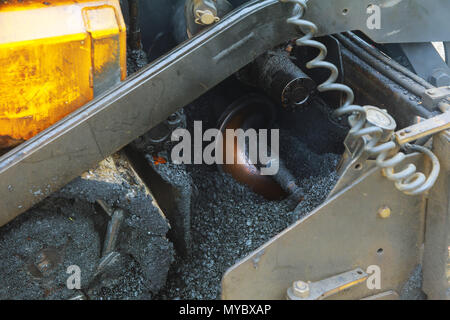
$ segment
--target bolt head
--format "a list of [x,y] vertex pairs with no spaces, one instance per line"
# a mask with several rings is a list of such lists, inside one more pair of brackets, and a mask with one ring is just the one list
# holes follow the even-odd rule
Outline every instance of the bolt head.
[[381,207],[378,211],[378,215],[380,216],[380,218],[386,219],[384,218],[389,218],[391,214],[391,209],[389,207],[385,206]]
[[209,10],[205,10],[201,12],[199,17],[202,24],[207,25],[209,25],[215,22],[215,15]]
[[436,70],[435,70],[430,78],[430,82],[437,87],[440,87],[450,85],[450,75],[446,72],[444,70],[438,69]]
[[309,295],[310,291],[309,284],[305,282],[301,281],[295,281],[293,284],[293,285],[292,289],[295,296],[301,298],[307,298]]

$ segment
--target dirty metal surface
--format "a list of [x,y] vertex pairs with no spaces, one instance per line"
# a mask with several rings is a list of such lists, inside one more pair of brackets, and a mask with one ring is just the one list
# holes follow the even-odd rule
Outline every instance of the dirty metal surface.
[[402,145],[433,134],[450,128],[450,111],[444,113],[411,126],[401,130],[395,133],[395,137],[398,144]]
[[[293,15],[293,5],[273,0],[258,1],[254,0],[241,7],[237,11],[155,62],[133,77],[112,89],[43,132],[0,158],[0,226],[6,223],[109,155],[118,150],[168,117],[171,113],[184,106],[235,72],[267,50],[298,35],[298,30],[286,22],[286,18]],[[387,10],[383,20],[398,23],[403,27],[397,31],[394,25],[384,25],[381,31],[367,33],[376,40],[387,42],[446,40],[440,33],[447,20],[437,23],[444,7],[450,4],[442,0],[434,2],[422,11],[418,0],[409,1],[405,9],[405,2],[391,2],[383,4]],[[360,15],[349,12],[344,19],[338,15],[329,15],[334,10],[340,12],[342,5],[351,5],[355,10],[367,7],[367,1],[353,1],[345,0],[335,1],[315,0],[305,17],[318,23],[322,35],[339,31],[358,29],[361,25]],[[401,16],[415,22],[406,29],[396,14],[401,9]],[[394,30],[395,35],[383,36],[384,30]],[[415,13],[419,20],[409,19],[408,13]],[[406,34],[414,35],[415,39],[409,39]]]
[[450,69],[435,48],[431,42],[427,42],[425,43],[404,43],[400,45],[401,50],[407,59],[417,75],[428,81],[438,87],[447,85],[450,85]]
[[[344,82],[354,90],[356,99],[360,104],[377,106],[388,111],[393,116],[397,123],[399,129],[414,124],[416,115],[425,118],[432,118],[432,114],[428,109],[424,107],[420,97],[405,88],[396,81],[394,81],[381,73],[371,65],[358,56],[359,52],[354,52],[343,46],[341,50],[345,72],[345,77]],[[401,73],[391,69],[397,78],[403,77],[405,81],[407,78]],[[408,79],[409,83],[414,80]]]
[[423,289],[430,299],[450,299],[450,200],[450,132],[448,131],[433,136],[433,152],[440,158],[441,173],[434,187],[430,191],[427,207],[426,227],[424,253],[423,272]]
[[[365,270],[372,265],[380,266],[381,275],[381,289],[372,291],[365,285],[357,286],[334,296],[339,299],[344,298],[351,299],[368,297],[389,290],[399,291],[419,261],[420,248],[423,241],[424,215],[425,205],[422,196],[407,196],[396,190],[393,183],[383,177],[379,169],[372,168],[362,172],[360,178],[331,198],[314,211],[278,235],[227,271],[222,280],[222,299],[284,299],[287,289],[295,280],[302,279],[309,281],[317,281],[357,267]],[[423,166],[423,155],[414,154],[407,157],[410,162],[414,162],[419,168]],[[379,214],[379,210],[386,206],[392,211],[388,218],[382,218]]]
[[297,32],[293,27],[285,23],[286,17],[290,16],[292,5],[284,4],[274,0],[252,1],[237,12],[150,65],[137,74],[30,140],[0,158],[0,225],[3,225],[109,155],[123,147],[165,119],[176,110],[184,106],[238,70],[264,52],[274,46],[295,36]]
[[[403,1],[399,0],[309,0],[308,9],[304,18],[317,24],[319,28],[317,36],[325,35],[354,30],[360,30],[376,42],[383,43],[422,42],[439,41],[448,41],[450,37],[450,23],[448,19],[448,12],[450,12],[450,2],[446,0],[430,0],[426,1],[414,0]],[[369,29],[367,21],[375,13],[366,13],[369,5],[377,5],[380,9],[380,28]]]

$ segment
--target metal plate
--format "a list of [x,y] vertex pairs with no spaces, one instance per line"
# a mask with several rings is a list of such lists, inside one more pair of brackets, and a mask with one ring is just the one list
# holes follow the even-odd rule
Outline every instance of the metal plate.
[[[425,203],[422,196],[408,196],[396,190],[392,182],[383,177],[379,169],[370,169],[351,185],[340,192],[310,214],[281,233],[227,271],[222,280],[222,298],[227,299],[285,299],[287,289],[295,280],[310,281],[318,281],[360,266],[364,270],[371,265],[379,265],[381,272],[381,289],[371,290],[363,283],[333,297],[351,299],[362,298],[389,290],[399,291],[419,261],[420,248],[423,242],[424,215]],[[377,213],[382,206],[388,206],[391,210],[391,217],[383,219]],[[420,165],[423,160],[423,155],[414,155],[406,158]]]
[[[299,31],[286,23],[286,18],[291,17],[294,11],[292,4],[282,3],[277,0],[256,0],[248,3],[213,26],[153,63],[139,73],[0,158],[0,227],[109,155],[118,150],[162,121],[179,108],[183,107],[269,49],[298,35]],[[378,0],[370,3],[383,3],[385,10],[382,17],[384,22],[382,30],[367,33],[377,41],[416,41],[445,40],[441,36],[444,31],[448,37],[447,19],[439,18],[448,11],[449,2],[444,0],[427,1],[426,11],[422,1],[416,0],[404,1],[398,0],[382,1]],[[313,0],[305,17],[318,23],[321,35],[359,28],[365,25],[365,15],[360,13],[368,5],[368,0]],[[344,6],[352,7],[352,11],[343,18],[339,14]],[[396,26],[402,29],[394,35],[387,37],[383,33],[395,31]]]
[[433,152],[439,157],[441,166],[441,173],[432,190],[431,188],[427,208],[427,215],[425,241],[424,249],[423,276],[423,289],[429,299],[450,299],[450,196],[450,130],[433,136]]
[[[450,21],[447,16],[450,11],[450,1],[446,0],[331,0],[309,0],[305,19],[313,21],[319,26],[318,35],[324,35],[354,30],[361,30],[373,40],[380,43],[422,42],[439,41],[450,41]],[[380,29],[368,29],[367,20],[372,15],[367,13],[367,7],[372,4],[380,7]]]

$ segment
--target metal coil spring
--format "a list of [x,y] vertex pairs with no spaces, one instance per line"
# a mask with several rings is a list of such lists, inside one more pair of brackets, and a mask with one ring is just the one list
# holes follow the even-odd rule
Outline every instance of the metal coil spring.
[[394,181],[397,189],[409,195],[415,195],[420,194],[430,189],[434,184],[439,174],[440,168],[439,162],[436,156],[427,148],[416,145],[405,145],[405,149],[424,153],[430,157],[432,161],[432,170],[427,178],[422,172],[417,172],[415,164],[408,164],[407,167],[397,172],[394,171],[394,167],[400,164],[405,158],[404,152],[395,152],[399,146],[392,140],[379,144],[384,129],[374,126],[368,126],[366,111],[362,106],[353,104],[354,98],[354,94],[352,89],[346,85],[337,83],[338,71],[337,67],[330,62],[324,61],[327,55],[327,49],[325,45],[312,39],[317,31],[317,27],[313,22],[302,19],[304,13],[307,9],[307,0],[279,0],[282,2],[288,2],[296,4],[297,13],[292,17],[287,19],[287,23],[293,24],[300,28],[306,35],[296,40],[296,45],[316,48],[321,51],[317,56],[306,64],[307,69],[320,68],[325,68],[331,71],[329,78],[324,82],[317,86],[318,92],[335,91],[342,91],[345,95],[344,103],[335,112],[336,116],[350,115],[350,120],[351,128],[348,134],[349,137],[358,138],[365,136],[370,137],[364,147],[365,151],[371,156],[376,157],[376,163],[378,167],[382,168],[383,172],[388,179]]

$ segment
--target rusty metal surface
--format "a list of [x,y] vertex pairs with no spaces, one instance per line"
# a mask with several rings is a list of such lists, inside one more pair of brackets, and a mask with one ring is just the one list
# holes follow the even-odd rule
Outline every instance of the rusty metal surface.
[[141,39],[140,20],[140,11],[139,0],[128,0],[129,20],[129,45],[132,50],[138,50],[142,49]]
[[[287,288],[297,279],[306,279],[313,282],[359,266],[364,269],[371,265],[379,265],[381,272],[381,289],[372,291],[364,285],[359,286],[335,296],[337,298],[362,298],[389,290],[399,291],[420,259],[420,249],[423,239],[425,202],[422,196],[408,196],[396,190],[392,183],[383,177],[379,169],[370,169],[366,171],[362,170],[361,175],[354,183],[326,201],[323,205],[278,235],[227,271],[222,280],[222,298],[227,299],[284,299]],[[391,210],[391,217],[383,219],[379,215],[379,209],[387,205]],[[413,154],[407,158],[422,168],[423,155]]]
[[360,47],[349,38],[346,36],[339,34],[335,36],[340,42],[344,46],[359,58],[376,70],[379,74],[385,77],[398,84],[410,92],[417,96],[421,96],[426,89],[423,85],[419,83],[414,79],[410,77],[404,73],[398,70],[394,67],[387,64],[386,63],[365,50],[365,49]]
[[428,81],[433,85],[437,87],[446,86],[450,86],[450,69],[439,53],[435,48],[431,42],[424,42],[422,43],[405,43],[398,45],[401,51],[416,74],[422,78]]
[[425,241],[423,263],[423,290],[427,295],[429,299],[450,299],[450,199],[450,132],[446,131],[436,135],[433,138],[433,151],[439,157],[441,165],[441,173],[435,185],[430,191],[427,207]]

